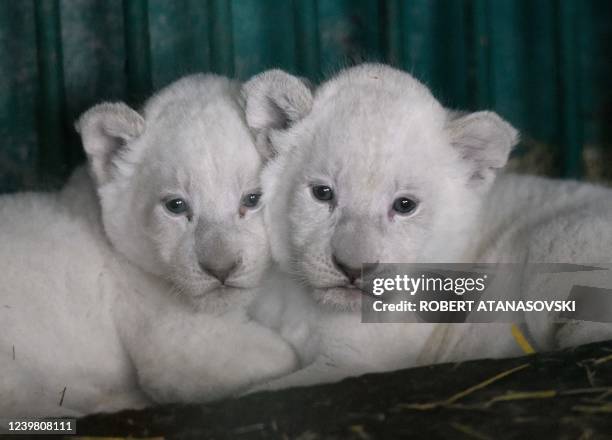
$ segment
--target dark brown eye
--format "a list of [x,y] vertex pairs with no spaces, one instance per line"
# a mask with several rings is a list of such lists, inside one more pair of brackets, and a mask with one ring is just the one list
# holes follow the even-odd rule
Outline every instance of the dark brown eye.
[[164,206],[169,212],[176,215],[180,215],[185,213],[188,211],[189,207],[188,203],[184,199],[177,198],[166,201]]
[[407,215],[415,211],[417,207],[418,203],[414,200],[407,197],[400,197],[395,199],[393,203],[393,210],[398,214],[403,215]]
[[331,187],[324,185],[316,185],[312,187],[312,193],[314,197],[318,200],[322,201],[327,202],[331,201],[334,197],[334,193]]

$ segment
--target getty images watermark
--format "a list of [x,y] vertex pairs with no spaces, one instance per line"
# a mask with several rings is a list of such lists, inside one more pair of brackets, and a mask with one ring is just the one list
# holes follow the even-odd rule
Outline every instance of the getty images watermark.
[[431,323],[492,322],[516,323],[525,321],[529,313],[545,313],[561,321],[569,319],[604,322],[612,322],[612,267],[611,263],[587,265],[547,263],[517,264],[364,264],[363,269],[364,291],[361,308],[363,322],[427,322]]

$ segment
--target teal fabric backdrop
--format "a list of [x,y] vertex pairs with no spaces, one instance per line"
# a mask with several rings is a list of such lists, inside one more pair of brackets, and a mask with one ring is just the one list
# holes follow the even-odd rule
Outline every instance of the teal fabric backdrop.
[[488,108],[496,110],[525,134],[515,160],[522,169],[569,177],[604,179],[612,167],[612,2],[603,0],[174,0],[0,0],[0,192],[56,186],[83,156],[71,123],[85,108],[101,100],[125,100],[136,106],[151,92],[188,73],[208,70],[244,79],[268,67],[281,67],[317,82],[344,66],[365,60],[389,62],[406,69],[428,84],[446,105],[465,109]]

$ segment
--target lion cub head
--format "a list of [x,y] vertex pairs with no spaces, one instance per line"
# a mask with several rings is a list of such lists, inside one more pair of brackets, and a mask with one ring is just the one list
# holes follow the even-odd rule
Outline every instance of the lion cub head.
[[178,291],[198,301],[227,301],[243,296],[247,290],[257,285],[268,263],[270,253],[259,205],[260,191],[259,177],[262,163],[244,119],[239,85],[230,80],[212,75],[194,75],[177,81],[149,99],[141,113],[122,103],[105,103],[95,106],[83,114],[76,125],[81,137],[100,201],[104,230],[114,248],[142,269],[170,281]]
[[479,211],[480,203],[494,179],[495,171],[505,165],[510,151],[517,141],[517,131],[493,112],[462,114],[445,110],[426,87],[407,73],[381,65],[366,64],[345,70],[319,87],[314,94],[300,79],[278,70],[263,72],[244,85],[247,121],[255,136],[258,148],[271,159],[262,178],[273,253],[279,262],[310,285],[318,301],[345,308],[355,308],[361,296],[361,263],[404,263],[434,261],[452,262],[460,259]]

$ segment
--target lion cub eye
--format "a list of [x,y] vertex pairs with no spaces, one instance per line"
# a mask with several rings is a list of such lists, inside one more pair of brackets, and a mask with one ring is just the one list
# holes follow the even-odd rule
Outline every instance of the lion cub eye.
[[186,213],[189,209],[189,205],[184,199],[180,198],[177,198],[166,201],[164,205],[167,210],[171,213],[176,215],[180,215]]
[[256,207],[259,203],[262,194],[260,193],[249,193],[251,194],[247,194],[242,198],[241,202],[241,206],[251,209]]
[[316,185],[312,187],[312,193],[314,197],[318,200],[326,202],[331,201],[334,197],[334,193],[332,188],[328,186],[324,185]]
[[392,207],[393,211],[401,215],[406,215],[410,214],[415,211],[418,205],[416,201],[407,197],[399,197],[394,200]]

